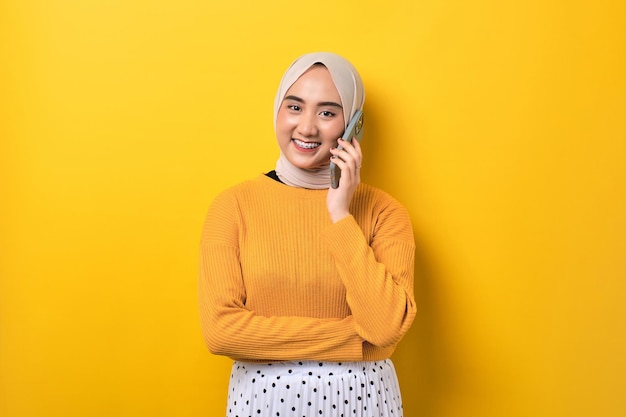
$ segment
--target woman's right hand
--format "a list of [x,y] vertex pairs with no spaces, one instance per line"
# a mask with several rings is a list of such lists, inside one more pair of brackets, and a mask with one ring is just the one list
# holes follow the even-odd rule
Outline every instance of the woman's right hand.
[[327,198],[327,207],[332,222],[335,223],[347,216],[350,215],[349,208],[354,192],[360,182],[360,170],[362,162],[362,151],[359,143],[354,137],[351,143],[341,139],[337,140],[343,149],[331,148],[331,160],[341,171],[341,177],[339,182],[339,186],[335,189],[329,187]]

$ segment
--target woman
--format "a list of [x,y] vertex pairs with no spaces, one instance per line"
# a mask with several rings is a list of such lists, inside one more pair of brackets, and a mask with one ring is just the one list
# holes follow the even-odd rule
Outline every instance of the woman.
[[[364,91],[360,76],[348,60],[331,53],[311,53],[298,58],[284,74],[276,96],[274,113],[276,137],[281,151],[275,170],[235,186],[219,195],[210,207],[202,233],[199,290],[200,311],[203,333],[210,352],[235,359],[228,394],[227,416],[231,417],[266,416],[402,416],[402,404],[395,371],[389,358],[415,317],[413,286],[414,241],[408,213],[400,204],[386,193],[360,182],[362,152],[358,142],[338,141],[353,114],[363,107]],[[330,188],[330,159],[342,170],[338,189]]]

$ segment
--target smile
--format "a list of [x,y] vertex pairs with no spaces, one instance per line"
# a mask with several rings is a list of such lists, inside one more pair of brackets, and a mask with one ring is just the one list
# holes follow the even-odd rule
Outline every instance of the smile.
[[320,146],[321,144],[322,143],[312,142],[307,142],[296,139],[293,139],[294,144],[300,148],[307,149],[314,149]]

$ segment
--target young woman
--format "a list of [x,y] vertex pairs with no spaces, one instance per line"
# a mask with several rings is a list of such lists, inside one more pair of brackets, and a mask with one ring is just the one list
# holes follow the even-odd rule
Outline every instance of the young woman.
[[[359,182],[362,154],[359,143],[339,140],[353,114],[363,107],[364,91],[360,76],[348,60],[331,53],[311,53],[298,58],[284,74],[275,99],[275,130],[280,152],[276,169],[228,189],[217,197],[209,209],[201,238],[199,290],[200,311],[203,333],[210,352],[234,359],[228,394],[227,417],[403,416],[402,403],[395,370],[389,357],[412,323],[416,312],[413,293],[414,242],[410,220],[406,210],[387,193]],[[342,170],[338,189],[331,188],[329,166],[331,160]]]

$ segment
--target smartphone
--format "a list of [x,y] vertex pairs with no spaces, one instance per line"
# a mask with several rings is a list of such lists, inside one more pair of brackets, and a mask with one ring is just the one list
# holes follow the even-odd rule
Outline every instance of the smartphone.
[[[342,137],[342,139],[350,143],[354,137],[360,142],[362,138],[363,132],[363,112],[358,109],[350,121]],[[339,183],[341,175],[341,169],[338,167],[331,161],[330,165],[331,183],[331,187],[335,189],[339,186]],[[338,145],[338,149],[342,149],[340,145]]]

